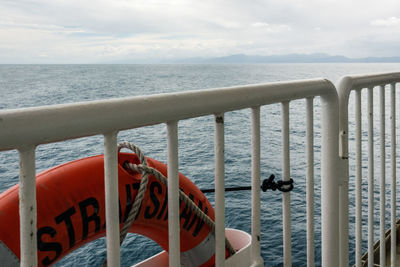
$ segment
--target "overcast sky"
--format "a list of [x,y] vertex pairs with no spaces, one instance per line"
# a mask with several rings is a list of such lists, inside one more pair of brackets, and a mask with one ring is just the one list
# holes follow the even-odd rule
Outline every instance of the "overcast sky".
[[400,56],[400,0],[300,0],[296,1],[282,0],[258,0],[252,1],[226,0],[183,0],[171,1],[135,0],[0,0],[0,63],[91,63],[127,60],[170,59],[192,57],[214,57],[234,54],[265,55],[297,53],[314,53],[318,52],[351,57],[380,56]]

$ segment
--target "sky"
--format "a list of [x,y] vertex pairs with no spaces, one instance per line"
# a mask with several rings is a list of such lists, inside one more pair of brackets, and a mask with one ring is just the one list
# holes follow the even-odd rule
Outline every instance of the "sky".
[[168,1],[146,0],[0,0],[0,63],[80,63],[147,62],[199,57],[220,57],[236,54],[259,55],[278,55],[294,53],[326,53],[332,55],[343,55],[351,58],[374,56],[382,57],[393,56],[400,56],[400,0],[255,0],[184,0]]

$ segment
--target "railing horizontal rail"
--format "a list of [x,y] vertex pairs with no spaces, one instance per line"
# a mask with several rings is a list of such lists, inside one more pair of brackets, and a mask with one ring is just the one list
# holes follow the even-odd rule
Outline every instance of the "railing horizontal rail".
[[352,90],[366,88],[371,86],[375,86],[389,84],[395,82],[399,82],[400,78],[400,72],[393,72],[391,73],[382,73],[362,75],[348,75],[343,77],[340,81],[338,86],[339,94],[344,94],[348,93]]
[[[336,95],[335,88],[329,80],[321,79],[273,83],[227,88],[147,96],[57,105],[33,108],[0,111],[0,150],[8,150],[27,145],[35,145],[60,141],[73,138],[88,136],[166,122],[219,113],[289,100],[324,95]],[[29,138],[27,138],[27,126],[29,126]]]

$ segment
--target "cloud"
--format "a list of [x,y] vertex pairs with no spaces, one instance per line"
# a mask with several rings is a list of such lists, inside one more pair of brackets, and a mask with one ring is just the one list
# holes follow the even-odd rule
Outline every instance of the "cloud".
[[373,26],[381,26],[388,27],[399,26],[400,24],[400,18],[394,17],[395,16],[385,19],[379,19],[371,21],[370,25],[371,24]]
[[257,28],[264,29],[268,32],[275,33],[286,31],[290,31],[291,29],[292,28],[288,25],[284,24],[271,24],[263,22],[256,22],[251,24],[252,27]]
[[[382,40],[392,44],[400,43],[400,34],[393,34],[393,27],[400,24],[400,17],[393,17],[393,10],[400,10],[400,0],[386,0],[385,4],[372,2],[367,4],[362,0],[347,1],[343,0],[255,0],[252,4],[239,0],[205,0],[201,1],[189,0],[171,0],[167,1],[155,0],[96,0],[95,5],[92,1],[70,0],[0,0],[0,63],[13,63],[18,58],[26,63],[35,62],[44,58],[55,63],[74,62],[86,63],[107,61],[113,58],[149,58],[198,57],[221,56],[240,53],[268,55],[272,54],[324,52],[334,54],[342,54],[352,57],[363,56],[368,50],[368,56],[377,56],[388,53],[399,55],[398,51],[382,42],[380,48],[372,44],[364,49],[350,49],[349,44],[359,47],[363,44],[362,40]],[[363,9],[354,14],[354,9],[363,4]],[[379,20],[375,18],[388,18]]]

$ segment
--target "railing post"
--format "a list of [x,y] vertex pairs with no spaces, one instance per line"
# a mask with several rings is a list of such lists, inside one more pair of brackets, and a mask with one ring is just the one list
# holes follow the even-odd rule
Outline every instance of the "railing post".
[[27,147],[19,148],[20,161],[19,166],[20,173],[19,177],[20,181],[19,194],[20,229],[20,254],[21,252],[20,263],[20,267],[36,267],[38,263],[37,256],[37,212],[36,189],[35,151],[35,146],[29,146]]
[[356,211],[356,217],[355,221],[356,225],[356,231],[355,238],[356,248],[355,259],[356,267],[362,267],[362,143],[362,129],[361,120],[362,116],[361,101],[361,89],[355,91],[355,115],[356,125],[355,129],[356,149],[356,160],[355,158],[356,166],[355,185]]
[[216,250],[215,263],[216,267],[220,267],[225,266],[225,186],[224,147],[224,118],[223,114],[216,114],[215,117],[215,141],[214,145],[215,157],[215,220],[215,242]]
[[335,267],[339,266],[339,207],[339,159],[339,144],[338,140],[339,114],[338,99],[337,94],[330,93],[321,97],[323,110],[322,111],[322,138],[321,142],[322,146],[321,157],[321,210],[322,254],[322,266],[327,267]]
[[261,241],[261,236],[260,205],[260,107],[253,107],[252,110],[252,222],[252,234],[251,257],[251,261],[252,267],[258,267],[263,266],[263,260],[261,256],[261,251],[260,247]]
[[397,264],[396,254],[397,250],[396,241],[397,243],[396,222],[397,219],[396,214],[396,141],[396,86],[394,83],[390,85],[391,103],[391,151],[390,149],[391,155],[391,214],[391,259],[392,267],[395,267]]
[[386,231],[385,221],[386,211],[385,213],[386,195],[386,170],[385,172],[386,164],[386,154],[385,145],[386,147],[385,138],[385,86],[379,86],[380,96],[380,167],[381,171],[380,188],[380,266],[386,266],[386,252],[385,229]]
[[[282,176],[284,182],[290,180],[290,157],[289,128],[289,102],[287,101],[281,103],[282,109],[282,149],[283,153],[282,158],[282,169],[283,171]],[[283,251],[284,259],[284,266],[288,267],[292,266],[291,239],[291,226],[290,203],[290,192],[283,192],[282,194],[283,202],[282,200],[283,210],[283,243],[284,253]]]
[[107,253],[107,262],[108,266],[120,266],[120,246],[119,225],[118,182],[118,162],[117,139],[117,132],[113,132],[104,135],[104,159],[105,179],[104,183],[105,187],[106,222]]
[[374,141],[373,118],[373,87],[369,87],[368,90],[368,267],[373,267],[374,263],[374,218]]
[[169,266],[180,266],[180,235],[179,212],[179,183],[178,160],[178,121],[172,121],[167,123],[167,157],[168,162],[167,166],[168,178],[168,224],[169,246]]
[[307,141],[306,144],[307,163],[306,180],[306,196],[307,218],[307,267],[314,267],[315,263],[315,245],[314,241],[315,237],[314,216],[314,115],[313,98],[306,98],[306,115],[307,119],[306,136]]
[[350,90],[342,90],[348,88],[343,88],[339,85],[338,87],[339,91],[339,157],[340,172],[338,178],[339,182],[339,251],[340,255],[339,260],[339,266],[344,267],[349,266],[349,198],[348,194],[349,190],[349,172],[348,149],[348,101]]

